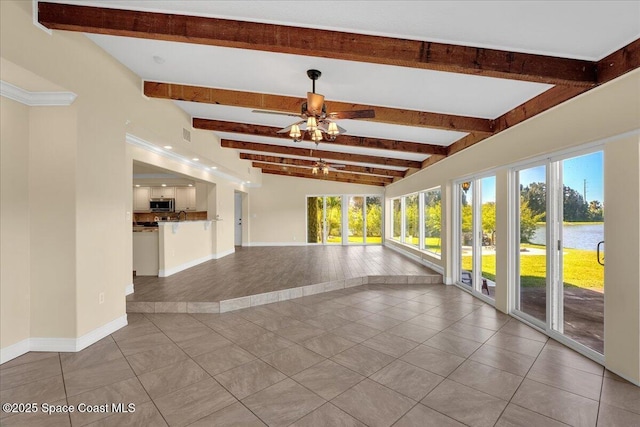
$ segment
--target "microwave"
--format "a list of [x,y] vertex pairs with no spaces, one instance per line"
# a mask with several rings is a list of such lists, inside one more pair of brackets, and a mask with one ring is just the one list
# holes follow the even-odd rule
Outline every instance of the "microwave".
[[154,198],[150,200],[150,212],[175,212],[175,199],[171,198]]

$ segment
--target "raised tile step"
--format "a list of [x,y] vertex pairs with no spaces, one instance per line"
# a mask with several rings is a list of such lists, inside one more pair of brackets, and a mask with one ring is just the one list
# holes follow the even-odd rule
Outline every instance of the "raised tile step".
[[292,299],[351,287],[369,284],[443,284],[442,275],[434,274],[430,275],[379,275],[359,277],[304,286],[240,297],[216,302],[153,302],[127,301],[127,313],[220,313]]

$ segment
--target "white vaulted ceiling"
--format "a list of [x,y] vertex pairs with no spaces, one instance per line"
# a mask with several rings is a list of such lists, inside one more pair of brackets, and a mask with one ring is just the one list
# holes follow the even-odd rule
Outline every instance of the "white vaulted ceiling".
[[[268,1],[105,1],[53,1],[59,3],[220,18],[443,43],[594,61],[598,61],[640,37],[640,3],[633,1],[329,1],[316,2]],[[316,83],[316,91],[332,101],[481,118],[493,120],[551,88],[551,84],[310,56],[88,33],[90,39],[144,80],[304,98],[312,85],[305,71],[314,67],[323,73]],[[465,136],[467,132],[391,124],[362,120],[340,120],[339,125],[346,129],[348,135],[448,146]],[[283,128],[297,120],[292,117],[256,113],[250,108],[166,100],[175,103],[192,117]],[[295,147],[313,147],[312,143],[297,143],[284,139],[216,132],[222,138]],[[320,149],[380,156],[389,155],[388,150],[321,144]],[[421,161],[427,158],[426,154],[394,152],[394,157]]]

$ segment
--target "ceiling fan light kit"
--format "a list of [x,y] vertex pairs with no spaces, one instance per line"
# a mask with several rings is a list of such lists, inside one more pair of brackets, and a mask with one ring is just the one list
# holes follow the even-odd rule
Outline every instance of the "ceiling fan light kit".
[[[307,92],[307,101],[302,103],[299,116],[302,120],[278,131],[278,133],[288,133],[294,142],[301,142],[304,138],[305,132],[309,139],[317,144],[323,140],[330,142],[335,141],[338,136],[347,131],[336,124],[334,120],[341,119],[350,119],[375,118],[375,110],[359,110],[327,113],[324,101],[324,96],[315,92],[315,82],[322,75],[319,70],[311,69],[307,71],[307,75],[312,81],[312,92]],[[294,114],[255,110],[254,112],[295,116]],[[302,124],[305,128],[300,128]]]

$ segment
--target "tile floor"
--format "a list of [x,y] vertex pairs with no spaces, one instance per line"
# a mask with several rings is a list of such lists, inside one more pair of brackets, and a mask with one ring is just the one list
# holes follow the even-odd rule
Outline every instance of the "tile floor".
[[135,292],[127,297],[127,302],[174,302],[178,301],[197,302],[212,302],[315,284],[371,276],[436,274],[431,269],[393,250],[380,245],[370,246],[319,246],[271,247],[236,247],[236,252],[217,260],[211,260],[164,278],[152,276],[138,276],[134,278]]
[[640,388],[622,380],[602,367],[454,287],[439,285],[367,285],[221,314],[129,314],[129,325],[79,353],[29,353],[0,366],[1,402],[35,402],[61,405],[134,403],[135,413],[89,413],[17,415],[1,413],[0,425],[57,426],[383,426],[596,426],[640,426]]

